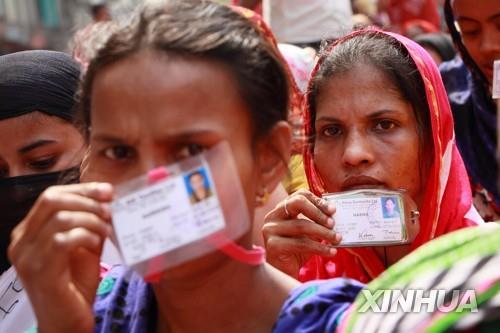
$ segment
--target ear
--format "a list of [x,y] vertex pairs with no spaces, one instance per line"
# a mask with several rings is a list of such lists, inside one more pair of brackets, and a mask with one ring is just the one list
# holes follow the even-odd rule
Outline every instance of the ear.
[[257,147],[257,153],[259,157],[258,163],[260,176],[259,178],[258,191],[271,193],[281,181],[282,181],[288,170],[288,164],[291,154],[291,128],[287,121],[279,121],[272,129],[269,134],[260,140]]

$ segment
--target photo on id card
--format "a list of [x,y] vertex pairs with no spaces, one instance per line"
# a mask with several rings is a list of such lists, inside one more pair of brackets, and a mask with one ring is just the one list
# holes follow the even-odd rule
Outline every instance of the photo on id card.
[[184,176],[184,179],[191,204],[196,204],[201,202],[213,196],[213,192],[212,187],[210,180],[207,175],[205,168],[200,168],[191,172]]

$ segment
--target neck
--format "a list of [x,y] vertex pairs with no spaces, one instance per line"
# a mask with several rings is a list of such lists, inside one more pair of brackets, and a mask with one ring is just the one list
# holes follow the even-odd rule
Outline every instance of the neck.
[[[158,332],[269,332],[273,325],[283,304],[291,289],[299,283],[268,265],[250,266],[229,259],[218,254],[219,258],[212,261],[210,270],[197,270],[196,274],[162,281],[153,287],[158,307]],[[189,267],[201,267],[195,265]]]
[[389,246],[385,247],[383,246],[377,247],[373,247],[377,255],[387,268],[392,265],[411,252],[411,245],[410,244],[406,245]]

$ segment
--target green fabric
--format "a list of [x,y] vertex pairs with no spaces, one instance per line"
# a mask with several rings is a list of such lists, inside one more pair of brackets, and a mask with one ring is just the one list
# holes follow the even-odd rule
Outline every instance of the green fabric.
[[[397,289],[402,288],[426,273],[449,269],[457,262],[465,259],[477,257],[484,257],[500,252],[500,226],[496,223],[490,223],[488,225],[463,229],[443,236],[435,240],[424,245],[388,269],[379,277],[368,284],[366,288],[373,292],[377,290]],[[359,316],[364,315],[358,311],[366,301],[365,297],[360,294],[353,304],[349,318],[345,327],[347,332],[353,331],[356,322]],[[461,318],[453,317],[457,315],[449,312],[440,322],[436,322],[436,331],[442,331],[443,327],[455,322]],[[492,296],[487,292],[478,296],[478,304],[482,298],[488,298]],[[495,293],[499,292],[498,285],[492,287]]]

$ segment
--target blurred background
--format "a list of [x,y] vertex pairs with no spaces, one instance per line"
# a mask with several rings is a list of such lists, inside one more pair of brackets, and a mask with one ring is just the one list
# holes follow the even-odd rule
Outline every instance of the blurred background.
[[[119,17],[144,0],[109,0],[105,1],[99,0],[0,0],[0,54],[9,53],[29,49],[51,49],[65,51],[68,47],[68,43],[76,31],[88,25],[93,22],[92,7],[106,6],[111,17]],[[218,2],[230,3],[230,0]]]
[[[51,49],[63,51],[68,51],[70,41],[77,31],[84,30],[93,23],[119,17],[126,14],[138,4],[142,2],[153,2],[162,0],[0,0],[0,54],[4,54],[29,49]],[[433,32],[441,30],[445,30],[442,18],[442,0],[335,0],[343,3],[346,2],[352,9],[352,21],[354,26],[375,24],[385,28],[398,26],[404,12],[410,13],[412,18],[417,18],[409,28],[405,26],[404,34],[412,38],[423,32]],[[418,16],[425,16],[426,12],[420,9],[431,6],[439,20],[432,25]],[[215,0],[215,1],[228,4],[237,3],[256,2],[249,0]],[[412,11],[421,11],[413,16]],[[394,30],[401,32],[402,26]],[[256,10],[260,11],[262,7],[258,6]],[[282,4],[285,0],[279,0]]]

